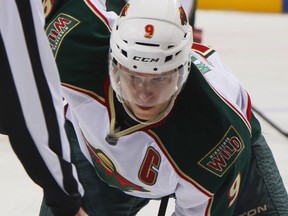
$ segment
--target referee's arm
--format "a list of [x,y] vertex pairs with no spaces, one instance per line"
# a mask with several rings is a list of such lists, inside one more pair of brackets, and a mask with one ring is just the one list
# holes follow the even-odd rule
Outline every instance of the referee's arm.
[[55,215],[68,216],[74,215],[79,211],[81,204],[81,197],[83,194],[83,189],[78,180],[77,173],[74,166],[70,162],[70,147],[64,129],[64,114],[61,101],[60,82],[55,62],[44,31],[44,18],[41,0],[0,0],[0,119],[0,132],[8,135],[13,149],[23,165],[26,171],[33,181],[43,188],[45,201],[51,208]]

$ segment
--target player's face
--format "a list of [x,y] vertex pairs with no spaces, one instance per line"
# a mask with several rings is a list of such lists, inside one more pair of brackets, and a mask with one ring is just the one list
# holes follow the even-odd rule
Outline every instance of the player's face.
[[134,72],[127,69],[120,65],[120,71],[119,76],[121,88],[121,96],[127,106],[133,113],[138,119],[145,120],[151,120],[159,114],[166,109],[170,102],[172,96],[177,89],[177,83],[179,74],[177,70],[175,70],[156,75],[154,74],[146,74]]

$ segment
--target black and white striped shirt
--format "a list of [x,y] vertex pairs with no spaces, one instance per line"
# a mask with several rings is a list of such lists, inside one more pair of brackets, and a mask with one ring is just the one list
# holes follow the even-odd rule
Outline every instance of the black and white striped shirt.
[[55,215],[75,215],[80,206],[80,199],[83,194],[83,189],[78,180],[77,173],[74,166],[70,162],[70,147],[64,129],[64,113],[61,98],[60,81],[56,65],[44,31],[44,18],[41,0],[0,0],[0,132],[8,135],[13,149],[33,181],[43,188],[46,202],[52,208]]

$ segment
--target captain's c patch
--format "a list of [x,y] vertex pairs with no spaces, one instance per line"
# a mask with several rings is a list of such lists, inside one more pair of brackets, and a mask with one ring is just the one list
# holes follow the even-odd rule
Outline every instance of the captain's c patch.
[[245,147],[243,141],[238,133],[232,125],[225,134],[221,141],[207,154],[198,162],[198,164],[207,170],[216,175],[220,177],[224,175],[225,173],[238,157]]

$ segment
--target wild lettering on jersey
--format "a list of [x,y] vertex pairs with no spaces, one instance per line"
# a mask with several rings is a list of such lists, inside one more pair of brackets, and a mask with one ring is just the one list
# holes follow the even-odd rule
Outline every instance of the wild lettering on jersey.
[[46,31],[48,37],[49,43],[55,57],[56,58],[58,51],[62,41],[67,34],[81,22],[71,16],[62,13],[60,14],[59,14],[47,28]]
[[192,61],[197,67],[203,75],[212,70],[210,68],[209,66],[208,64],[207,66],[207,63],[198,59],[194,56],[192,56],[191,59]]
[[244,143],[240,136],[233,126],[231,126],[225,134],[222,140],[206,155],[197,163],[207,170],[220,177],[223,176],[230,166],[232,166],[235,161],[243,150],[245,148]]

